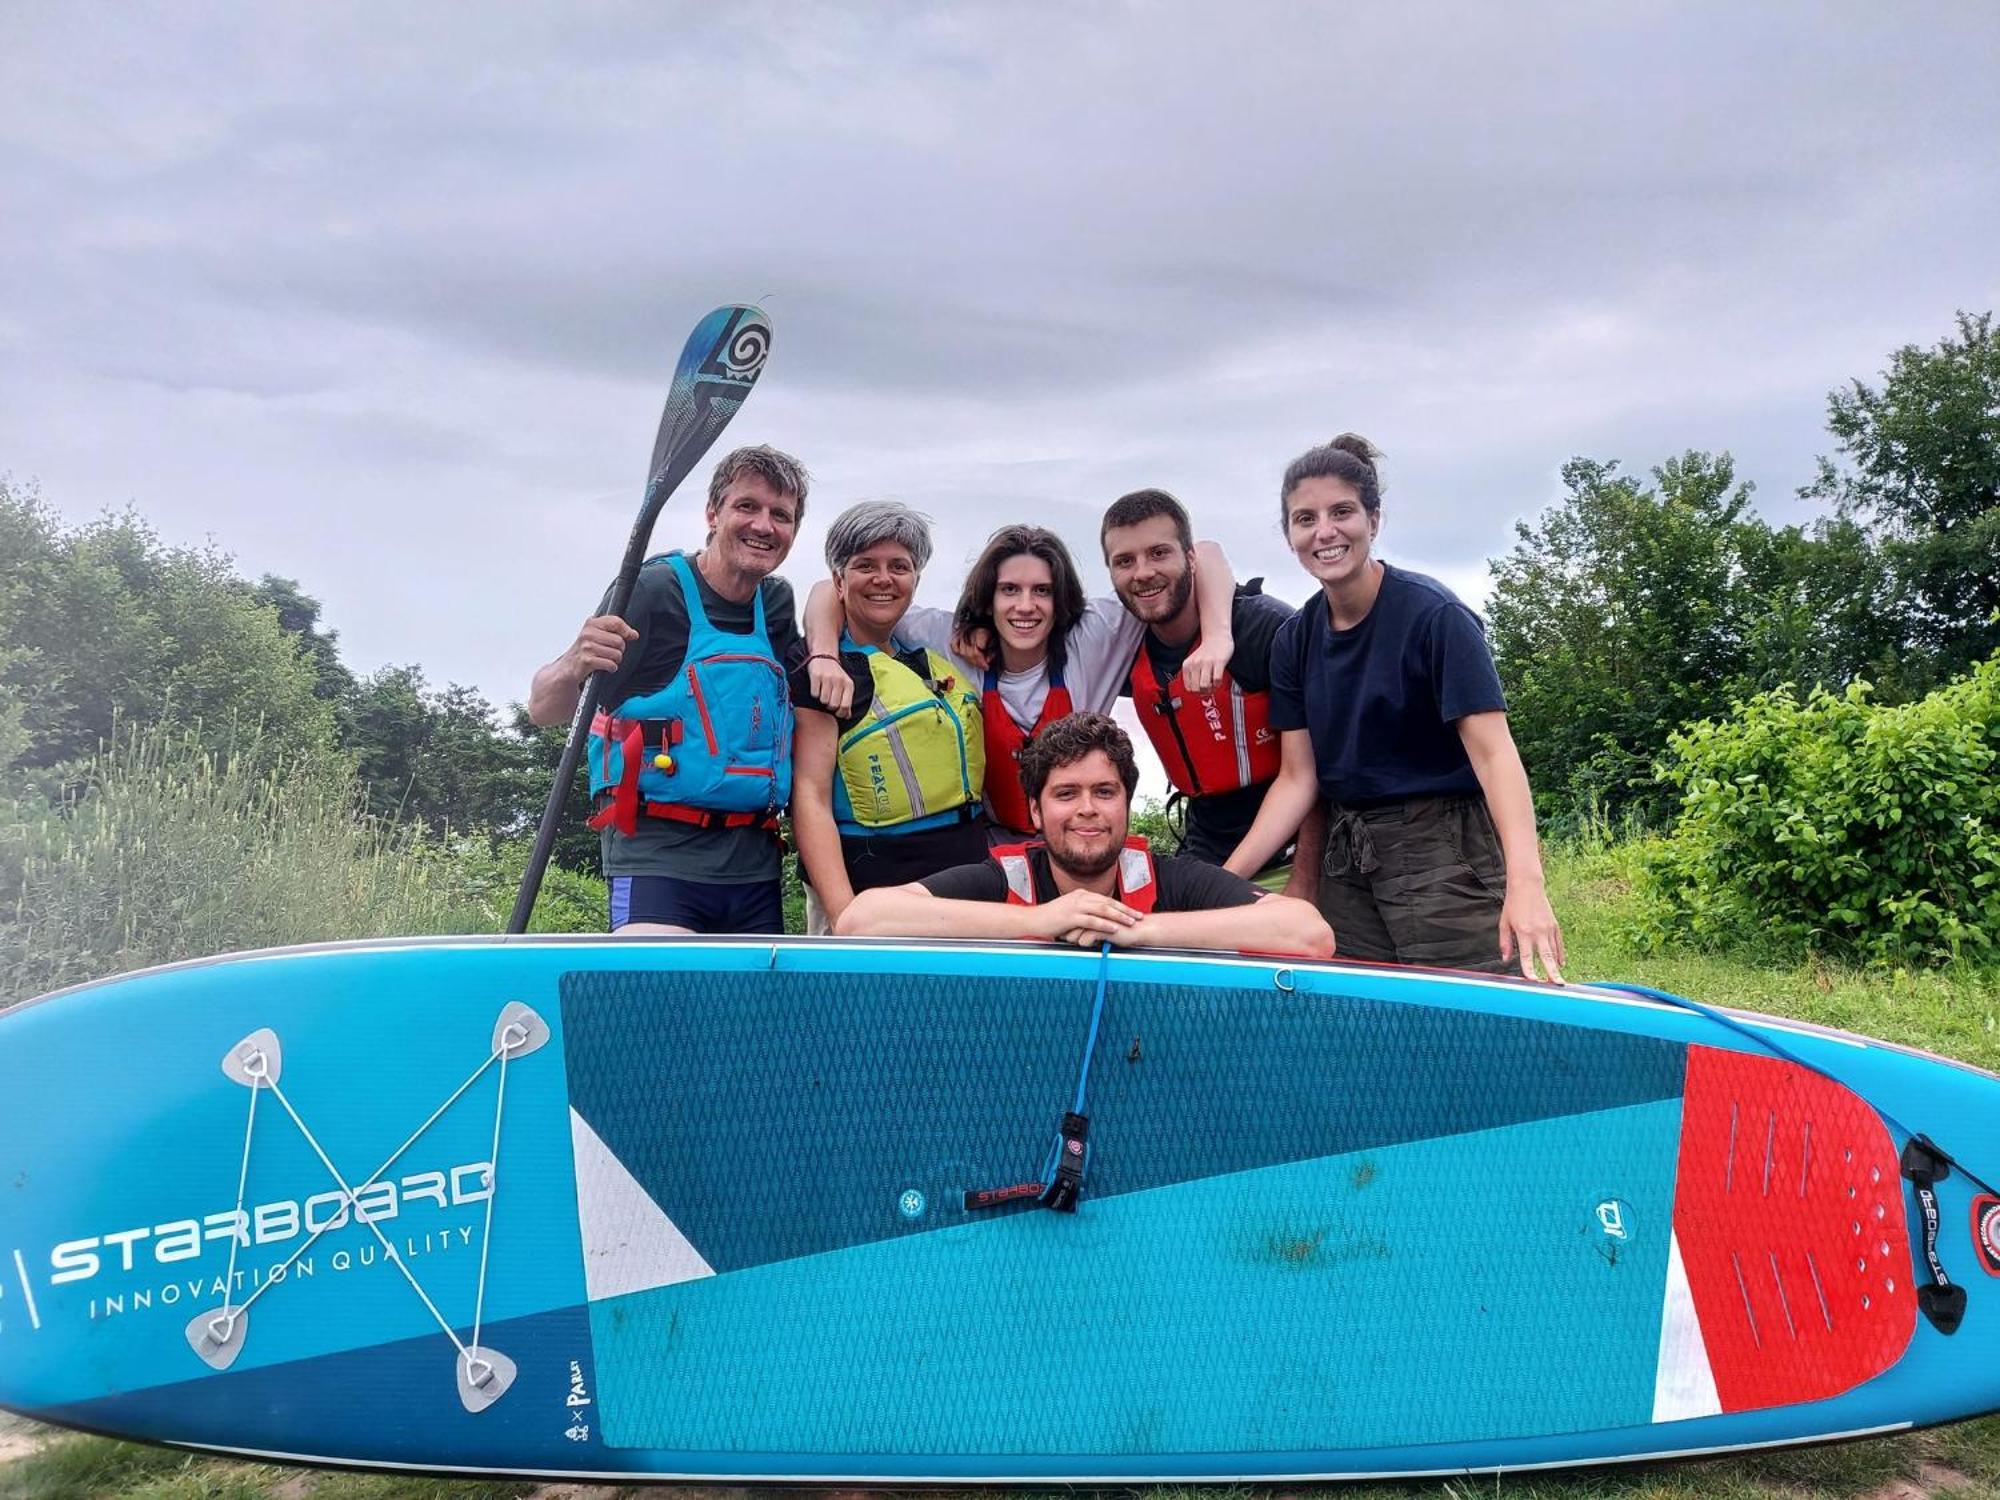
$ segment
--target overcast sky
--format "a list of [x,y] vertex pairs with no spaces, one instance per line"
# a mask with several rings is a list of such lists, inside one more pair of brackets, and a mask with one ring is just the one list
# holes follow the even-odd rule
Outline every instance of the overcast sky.
[[[947,605],[986,532],[1009,519],[1057,526],[1101,590],[1096,517],[1122,491],[1157,484],[1179,493],[1239,568],[1295,603],[1307,590],[1277,530],[1277,476],[1296,451],[1351,427],[1386,450],[1385,553],[1478,597],[1513,525],[1557,497],[1561,462],[1582,453],[1642,470],[1687,447],[1731,450],[1773,520],[1800,520],[1829,390],[2000,298],[2000,7],[1950,6],[1091,4],[877,5],[117,5],[0,3],[0,469],[75,520],[131,503],[171,542],[217,541],[246,572],[292,575],[317,597],[357,671],[408,661],[508,702],[567,640],[612,573],[636,508],[671,365],[693,321],[717,302],[760,299],[775,325],[772,361],[723,443],[770,441],[801,456],[816,480],[790,577],[817,577],[825,522],[857,497],[897,496],[936,518],[941,542],[919,597]],[[660,545],[700,541],[694,483],[663,516]]]

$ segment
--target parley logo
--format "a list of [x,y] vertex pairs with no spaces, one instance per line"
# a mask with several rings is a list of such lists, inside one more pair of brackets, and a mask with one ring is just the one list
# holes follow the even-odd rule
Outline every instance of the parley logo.
[[301,1199],[287,1199],[74,1238],[57,1244],[47,1256],[52,1287],[89,1280],[109,1270],[132,1273],[146,1263],[169,1265],[196,1259],[218,1242],[224,1255],[231,1240],[241,1247],[283,1243],[304,1235],[336,1230],[350,1223],[385,1223],[422,1204],[436,1210],[484,1201],[492,1194],[490,1162],[480,1161],[373,1182],[350,1195],[337,1189]]
[[573,1442],[584,1442],[589,1440],[590,1430],[584,1409],[592,1405],[583,1376],[580,1361],[572,1360],[569,1364],[569,1393],[565,1402],[570,1422],[565,1431],[566,1437]]

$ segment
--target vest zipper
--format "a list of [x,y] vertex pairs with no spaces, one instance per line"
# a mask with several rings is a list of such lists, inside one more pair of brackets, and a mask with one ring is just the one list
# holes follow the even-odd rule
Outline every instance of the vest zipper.
[[[899,729],[890,724],[883,727],[882,732],[905,786],[911,809],[912,819],[929,816],[928,807],[924,800],[921,785]],[[899,714],[896,719],[906,716]]]
[[686,669],[686,676],[703,730],[709,755],[713,757],[719,754],[719,747],[705,700],[696,666],[691,663]]

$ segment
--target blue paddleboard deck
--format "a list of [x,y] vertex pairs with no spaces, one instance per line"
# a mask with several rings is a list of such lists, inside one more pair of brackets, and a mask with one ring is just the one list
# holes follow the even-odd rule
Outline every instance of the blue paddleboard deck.
[[0,1017],[0,1404],[52,1421],[229,1451],[465,1472],[867,1480],[1249,1478],[1444,1472],[1655,1457],[1890,1430],[2000,1408],[1999,1300],[1982,1270],[1964,1175],[1941,1182],[1943,1263],[1971,1294],[1963,1327],[1947,1336],[1916,1310],[1923,1228],[1895,1167],[1904,1139],[1882,1116],[1930,1133],[1972,1165],[2000,1158],[2000,1081],[1973,1070],[1851,1037],[1758,1021],[1745,1033],[1637,996],[1400,970],[1182,955],[1115,955],[1089,1081],[1090,1151],[1080,1211],[966,1207],[966,1193],[1036,1178],[1076,1086],[1101,960],[1084,953],[1004,945],[507,939],[341,945],[177,966],[89,986]]

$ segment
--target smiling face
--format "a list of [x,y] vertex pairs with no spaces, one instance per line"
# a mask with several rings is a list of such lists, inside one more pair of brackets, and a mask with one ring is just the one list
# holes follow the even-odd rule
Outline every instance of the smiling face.
[[1152,627],[1182,623],[1192,625],[1192,555],[1182,545],[1174,518],[1162,514],[1128,526],[1112,527],[1104,533],[1104,551],[1114,590],[1129,612]]
[[799,514],[796,501],[778,492],[768,481],[756,474],[747,474],[733,481],[718,500],[708,504],[707,520],[714,533],[704,552],[704,569],[711,585],[726,596],[747,599],[761,581],[783,563],[795,539]]
[[1074,762],[1051,769],[1040,793],[1031,809],[1053,863],[1078,882],[1093,880],[1111,870],[1119,858],[1129,827],[1129,797],[1117,766],[1104,750],[1092,750]]
[[1372,542],[1379,524],[1379,513],[1370,514],[1362,505],[1359,490],[1347,481],[1330,477],[1314,477],[1297,483],[1286,502],[1286,537],[1302,567],[1324,587],[1337,588],[1365,577],[1371,564]]
[[853,555],[833,578],[846,617],[849,635],[860,644],[883,646],[909,607],[920,575],[908,547],[897,541],[885,541]]
[[1002,647],[1014,658],[1021,658],[1028,665],[1045,653],[1054,618],[1053,575],[1048,562],[1031,554],[1017,554],[1006,559],[999,567],[991,608]]

